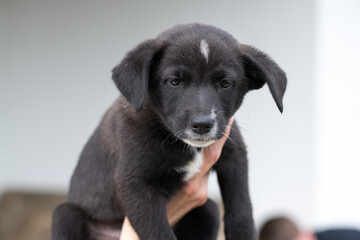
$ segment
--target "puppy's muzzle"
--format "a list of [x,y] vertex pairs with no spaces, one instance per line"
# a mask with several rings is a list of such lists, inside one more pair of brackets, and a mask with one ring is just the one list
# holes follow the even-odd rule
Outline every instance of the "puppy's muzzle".
[[205,134],[209,133],[212,129],[214,125],[214,119],[210,116],[198,116],[194,118],[191,123],[192,131],[197,134]]
[[202,148],[206,147],[210,145],[215,141],[218,129],[218,126],[216,120],[216,116],[213,112],[211,115],[199,115],[193,118],[190,123],[188,128],[185,132],[186,136],[185,138],[182,138],[182,141],[194,147],[201,148]]

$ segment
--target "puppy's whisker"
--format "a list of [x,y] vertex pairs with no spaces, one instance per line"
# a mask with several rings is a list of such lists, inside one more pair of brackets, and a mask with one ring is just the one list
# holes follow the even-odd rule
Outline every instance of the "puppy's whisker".
[[221,132],[223,136],[226,136],[233,144],[234,142],[233,140],[229,135],[225,134],[227,133]]
[[243,122],[237,121],[238,124],[241,125],[252,128],[256,128],[254,126]]
[[179,131],[173,135],[172,134],[173,141],[169,144],[172,144],[181,139],[179,138],[181,137],[179,137],[181,133],[182,135],[183,131]]
[[[242,130],[250,132],[252,130],[247,128],[248,127],[253,128],[255,127],[249,126],[251,125],[244,127],[242,126],[240,122],[240,125],[238,121],[237,123],[238,123],[237,125],[239,128],[240,129],[234,128],[232,126],[231,131],[236,131],[240,133],[241,133],[240,130]],[[226,128],[228,126],[226,125],[221,125],[220,127]]]
[[165,137],[161,143],[161,144],[162,149],[164,144],[167,140],[168,139],[172,137],[172,134],[169,134],[169,135]]

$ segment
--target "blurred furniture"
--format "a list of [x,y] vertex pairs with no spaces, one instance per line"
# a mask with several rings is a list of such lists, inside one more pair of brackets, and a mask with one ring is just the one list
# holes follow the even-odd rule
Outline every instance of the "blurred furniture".
[[51,237],[50,232],[52,212],[55,207],[62,202],[66,201],[66,194],[33,193],[9,191],[4,193],[0,198],[0,240],[49,240]]
[[[60,194],[38,193],[14,191],[10,191],[3,193],[0,197],[0,240],[47,240],[51,239],[51,231],[50,233],[52,214],[54,208],[61,203],[66,201],[66,194]],[[218,239],[220,240],[224,239],[223,234],[223,226],[221,226]],[[221,208],[220,207],[222,213],[222,206]]]

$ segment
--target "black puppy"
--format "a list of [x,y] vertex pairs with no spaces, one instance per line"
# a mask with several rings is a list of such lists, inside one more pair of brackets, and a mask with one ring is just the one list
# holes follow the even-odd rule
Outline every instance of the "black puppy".
[[[282,100],[287,82],[285,74],[268,56],[252,47],[240,44],[229,34],[215,27],[201,24],[190,24],[177,26],[162,33],[156,38],[143,42],[127,54],[120,64],[113,69],[113,80],[122,94],[109,109],[82,152],[79,162],[71,180],[68,202],[58,206],[54,213],[52,231],[52,238],[57,240],[74,239],[111,239],[104,236],[113,234],[112,228],[119,228],[126,214],[141,239],[159,240],[192,239],[216,239],[218,228],[218,212],[214,203],[210,200],[184,217],[173,229],[169,225],[166,213],[166,204],[169,199],[202,165],[202,149],[223,136],[228,120],[240,106],[245,94],[250,90],[261,88],[266,82],[280,111],[283,109]],[[217,173],[219,183],[225,208],[225,234],[227,239],[254,240],[254,228],[251,203],[248,188],[248,163],[245,146],[238,128],[234,122],[232,128],[230,138],[225,144],[220,158],[213,168]]]

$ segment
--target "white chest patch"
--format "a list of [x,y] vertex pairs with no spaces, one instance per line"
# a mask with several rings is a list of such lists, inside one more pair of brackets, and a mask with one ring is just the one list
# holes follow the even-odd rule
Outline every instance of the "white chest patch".
[[185,175],[183,179],[185,181],[189,180],[191,178],[200,171],[200,169],[203,164],[203,150],[201,150],[197,152],[192,160],[190,160],[188,164],[183,167],[177,169],[177,171],[181,172],[185,172]]
[[201,40],[200,45],[200,52],[202,53],[206,60],[206,62],[208,62],[209,54],[210,50],[209,49],[208,43],[204,40]]

